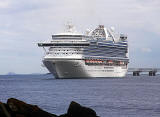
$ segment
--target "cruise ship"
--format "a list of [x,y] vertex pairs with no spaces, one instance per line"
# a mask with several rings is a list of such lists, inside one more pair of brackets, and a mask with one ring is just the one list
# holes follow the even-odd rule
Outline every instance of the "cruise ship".
[[126,75],[128,67],[127,68],[129,61],[128,52],[128,48],[127,35],[123,34],[116,33],[114,28],[113,27],[109,28],[105,28],[104,25],[100,25],[96,28],[92,30],[88,30],[84,33],[86,34],[77,33],[74,26],[72,25],[67,25],[67,26],[66,30],[62,33],[52,35],[52,40],[51,40],[47,42],[38,43],[38,47],[43,47],[45,54],[42,61],[44,65],[49,71],[51,73],[56,77],[54,78],[97,78],[104,77],[102,78],[117,77],[123,77]]

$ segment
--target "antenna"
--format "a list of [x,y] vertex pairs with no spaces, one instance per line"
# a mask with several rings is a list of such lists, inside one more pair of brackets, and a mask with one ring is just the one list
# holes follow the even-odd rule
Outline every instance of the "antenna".
[[71,32],[69,33],[77,32],[75,30],[75,26],[70,22],[68,21],[65,26],[65,32]]

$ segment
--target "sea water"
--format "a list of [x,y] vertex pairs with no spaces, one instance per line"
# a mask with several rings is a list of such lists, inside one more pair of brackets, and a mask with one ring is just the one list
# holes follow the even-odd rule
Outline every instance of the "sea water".
[[48,75],[0,75],[0,101],[5,102],[11,97],[16,98],[31,104],[37,105],[44,110],[58,115],[66,113],[69,105],[71,101],[75,101],[83,105],[91,108],[95,110],[98,115],[102,117],[160,117],[160,75],[154,76],[146,76],[148,75],[134,76],[129,75],[124,78],[108,78],[110,79],[105,78],[85,79],[56,79],[52,77],[54,76]]

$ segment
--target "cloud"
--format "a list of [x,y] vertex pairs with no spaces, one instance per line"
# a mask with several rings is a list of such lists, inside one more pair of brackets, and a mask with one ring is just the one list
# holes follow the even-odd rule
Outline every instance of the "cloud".
[[145,53],[149,53],[152,52],[151,48],[142,48],[141,51]]
[[0,9],[4,9],[9,7],[10,3],[8,0],[2,0],[4,1],[0,1]]
[[[11,63],[10,59],[17,60],[21,59],[21,63],[17,61],[14,65],[13,62],[11,67],[13,70],[17,63],[21,64],[24,59],[24,66],[31,71],[36,72],[39,70],[42,72],[47,72],[47,71],[40,69],[41,56],[43,56],[43,51],[37,47],[36,42],[43,41],[51,39],[51,34],[59,32],[63,32],[64,25],[68,20],[72,20],[73,24],[75,24],[79,32],[84,31],[89,28],[95,28],[99,24],[103,24],[107,27],[114,26],[116,31],[126,33],[128,37],[131,59],[138,61],[143,58],[145,63],[146,57],[139,53],[144,52],[157,53],[160,48],[158,45],[160,42],[159,38],[160,36],[160,14],[160,1],[158,0],[94,0],[0,0],[0,40],[1,44],[0,48],[0,52],[4,54],[5,58],[5,63],[2,56],[0,56],[1,61],[0,62],[1,66]],[[17,71],[25,72],[22,67],[18,67],[14,71],[19,72]],[[5,69],[1,69],[0,72],[5,73],[9,68],[5,67]],[[31,69],[32,64],[29,63],[36,63],[34,69]],[[158,58],[158,54],[153,54],[154,58]],[[27,56],[34,59],[29,59],[29,61],[24,57],[28,57]],[[12,56],[9,54],[12,53]],[[153,48],[153,44],[155,45]]]

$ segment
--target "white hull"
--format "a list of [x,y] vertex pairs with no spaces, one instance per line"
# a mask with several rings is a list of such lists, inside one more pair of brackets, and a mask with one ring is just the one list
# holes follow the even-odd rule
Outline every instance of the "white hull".
[[98,65],[86,65],[84,60],[75,60],[67,59],[69,60],[57,59],[49,59],[45,60],[47,59],[43,60],[44,65],[45,65],[50,72],[57,78],[86,78],[103,77],[107,78],[110,77],[124,77],[126,75],[127,71],[127,67],[125,66],[116,66]]

